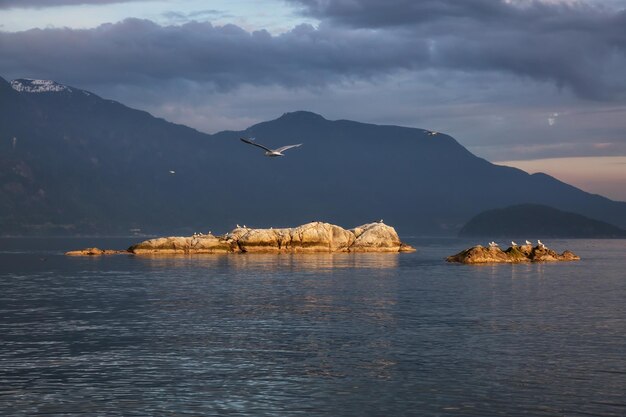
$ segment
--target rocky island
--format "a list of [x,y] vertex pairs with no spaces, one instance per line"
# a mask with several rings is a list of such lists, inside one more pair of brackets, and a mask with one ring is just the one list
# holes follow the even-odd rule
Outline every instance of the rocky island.
[[498,263],[546,262],[557,261],[571,261],[580,260],[580,257],[572,252],[567,250],[560,254],[542,244],[535,246],[529,244],[524,245],[514,245],[503,251],[496,245],[491,245],[488,247],[477,245],[462,251],[455,255],[446,258],[446,262],[455,262],[467,264]]
[[327,252],[408,252],[416,250],[410,246],[401,242],[397,233],[393,227],[386,225],[381,222],[367,224],[348,230],[332,224],[321,222],[312,222],[293,228],[259,229],[244,227],[238,227],[223,235],[201,234],[185,237],[164,237],[147,240],[134,245],[124,251],[104,250],[93,248],[67,252],[66,255],[75,256],[87,256],[125,253],[139,255],[166,254],[216,254],[239,253],[294,253]]

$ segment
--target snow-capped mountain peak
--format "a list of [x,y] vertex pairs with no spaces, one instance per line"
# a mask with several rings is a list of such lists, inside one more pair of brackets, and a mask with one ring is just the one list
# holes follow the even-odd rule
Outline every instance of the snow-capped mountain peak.
[[35,93],[52,92],[61,92],[63,91],[72,92],[72,89],[66,86],[50,80],[26,79],[17,79],[11,81],[11,85],[14,90],[21,92]]

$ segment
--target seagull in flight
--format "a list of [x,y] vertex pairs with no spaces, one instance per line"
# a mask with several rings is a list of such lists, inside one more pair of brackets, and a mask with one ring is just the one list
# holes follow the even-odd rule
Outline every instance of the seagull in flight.
[[427,131],[427,135],[430,136],[434,136],[438,134],[440,132],[434,131]]
[[265,150],[265,156],[272,157],[277,157],[286,156],[282,153],[289,149],[301,146],[302,144],[289,145],[285,146],[275,149],[271,149],[255,142],[253,138],[248,139],[244,138],[240,138],[240,140],[248,144],[259,147]]

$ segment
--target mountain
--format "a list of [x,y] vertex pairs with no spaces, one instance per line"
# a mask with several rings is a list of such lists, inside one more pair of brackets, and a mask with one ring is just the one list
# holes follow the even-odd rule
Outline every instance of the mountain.
[[459,236],[468,237],[487,236],[494,237],[520,237],[537,236],[541,238],[551,237],[556,238],[626,238],[626,231],[605,222],[597,221],[581,215],[556,209],[544,205],[525,204],[485,211],[472,218],[459,232]]
[[[423,129],[367,124],[344,120],[331,121],[311,112],[289,112],[275,120],[259,123],[241,132],[227,131],[211,135],[160,119],[83,90],[47,81],[15,80],[11,84],[0,78],[0,234],[128,234],[131,228],[147,233],[182,233],[211,230],[218,232],[230,229],[237,223],[258,227],[290,226],[318,219],[337,224],[356,225],[380,219],[397,227],[401,234],[455,234],[471,217],[487,209],[523,203],[543,204],[572,211],[626,228],[626,204],[587,193],[544,174],[531,175],[514,168],[494,165],[470,153],[448,134],[431,135]],[[285,158],[265,158],[262,151],[239,141],[240,136],[255,137],[260,143],[273,147],[294,143],[305,143],[302,147],[290,150]]]

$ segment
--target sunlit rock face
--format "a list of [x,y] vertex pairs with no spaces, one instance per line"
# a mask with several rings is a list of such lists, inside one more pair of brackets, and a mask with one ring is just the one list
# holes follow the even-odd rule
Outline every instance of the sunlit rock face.
[[510,247],[504,251],[497,247],[485,247],[478,245],[462,251],[455,255],[450,256],[445,259],[449,262],[453,262],[469,264],[494,263],[506,263],[539,262],[568,261],[580,260],[580,257],[568,250],[564,251],[561,255],[543,245],[534,246],[530,245],[514,246]]
[[391,250],[395,252],[397,247],[400,252],[403,245],[397,233],[394,228],[383,223],[370,223],[355,228],[351,231],[356,238],[353,245],[351,247],[351,251],[358,252],[386,252]]
[[158,252],[164,254],[176,254],[195,253],[199,254],[228,253],[233,251],[232,242],[221,237],[210,235],[206,235],[187,237],[165,237],[147,240],[131,247],[128,251],[135,254],[146,254]]
[[124,253],[128,254],[128,251],[114,250],[104,250],[94,247],[90,248],[86,248],[81,250],[77,250],[66,252],[66,255],[71,256],[96,256],[107,255],[120,254]]
[[312,222],[294,228],[276,229],[251,229],[238,239],[238,245],[242,252],[273,252],[277,251],[298,252],[348,252],[355,239],[354,234],[338,226],[321,222]]
[[258,229],[243,227],[238,227],[221,236],[205,235],[186,237],[166,237],[148,240],[130,247],[128,251],[135,254],[145,254],[160,253],[164,254],[225,253],[284,252],[402,252],[415,251],[412,247],[401,242],[395,229],[381,222],[362,225],[351,230],[346,230],[339,226],[322,222],[312,222],[294,228]]

